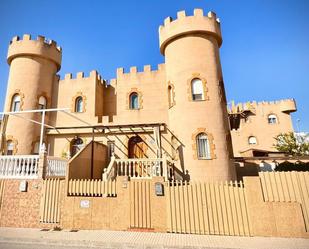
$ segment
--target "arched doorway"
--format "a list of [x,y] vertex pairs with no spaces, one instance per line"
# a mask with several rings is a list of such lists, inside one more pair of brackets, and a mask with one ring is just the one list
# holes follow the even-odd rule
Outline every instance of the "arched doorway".
[[75,154],[76,154],[82,149],[83,145],[83,140],[81,138],[77,137],[76,137],[71,141],[70,146],[70,154],[72,158]]
[[146,156],[146,149],[147,147],[145,143],[141,137],[139,136],[134,136],[130,138],[128,142],[128,157],[131,158],[145,158]]

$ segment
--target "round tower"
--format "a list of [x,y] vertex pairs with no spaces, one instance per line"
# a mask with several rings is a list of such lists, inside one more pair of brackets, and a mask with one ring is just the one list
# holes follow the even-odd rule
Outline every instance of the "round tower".
[[177,19],[173,20],[169,17],[165,19],[164,26],[159,27],[160,51],[165,56],[166,74],[168,86],[170,106],[169,111],[169,127],[173,133],[172,142],[177,144],[176,149],[178,167],[188,173],[187,178],[194,180],[229,180],[234,179],[235,173],[232,157],[232,149],[226,104],[226,100],[219,54],[219,48],[222,44],[222,40],[219,20],[213,12],[209,12],[205,17],[201,9],[194,9],[194,16],[186,16],[185,11],[177,12]]
[[[48,41],[42,36],[38,36],[36,40],[32,40],[30,35],[25,34],[21,40],[17,35],[11,40],[8,51],[7,60],[10,67],[8,83],[5,106],[5,111],[18,111],[33,110],[45,108],[50,108],[51,104],[53,84],[59,79],[56,75],[60,68],[62,55],[61,50],[54,41]],[[31,154],[38,153],[38,145],[40,133],[40,125],[25,120],[19,117],[10,115],[7,122],[5,134],[6,138],[5,154]],[[19,116],[29,119],[35,120],[41,122],[41,113],[26,113]],[[46,118],[48,121],[48,113]]]

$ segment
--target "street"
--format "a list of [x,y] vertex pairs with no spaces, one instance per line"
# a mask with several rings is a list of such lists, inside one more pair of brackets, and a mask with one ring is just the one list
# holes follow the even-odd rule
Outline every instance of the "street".
[[113,249],[117,248],[132,249],[134,248],[139,249],[145,248],[150,249],[160,248],[161,249],[199,249],[203,248],[214,249],[268,249],[309,249],[309,239],[299,238],[285,238],[263,237],[222,236],[210,235],[176,234],[170,233],[135,232],[131,231],[117,231],[95,230],[64,230],[58,231],[48,230],[44,230],[33,228],[8,228],[0,227],[0,249],[78,249],[94,248]]

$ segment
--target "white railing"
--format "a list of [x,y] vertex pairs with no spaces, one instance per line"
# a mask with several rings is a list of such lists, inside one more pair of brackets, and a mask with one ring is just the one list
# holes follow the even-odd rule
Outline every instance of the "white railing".
[[17,156],[0,156],[0,178],[17,178],[21,179],[25,178],[29,179],[38,177],[38,173],[39,157],[38,155],[19,155]]
[[48,177],[54,176],[59,177],[63,176],[63,178],[66,174],[66,172],[67,164],[68,160],[62,158],[52,157],[47,157],[46,175]]
[[155,176],[165,176],[165,168],[163,159],[157,159],[140,158],[136,159],[115,159],[115,174],[118,176],[127,176],[131,178],[151,178]]
[[111,156],[111,159],[109,164],[107,168],[105,168],[103,174],[102,173],[102,178],[104,181],[108,180],[115,179],[116,175],[115,169],[114,165],[115,167],[115,156]]

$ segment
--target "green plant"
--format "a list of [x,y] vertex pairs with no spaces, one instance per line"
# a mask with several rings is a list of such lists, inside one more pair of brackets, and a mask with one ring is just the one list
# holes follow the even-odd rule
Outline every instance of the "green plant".
[[274,145],[275,147],[278,151],[286,153],[290,155],[298,156],[309,155],[309,144],[306,140],[305,136],[297,136],[292,132],[288,132],[290,133],[281,133],[275,137],[276,142]]

